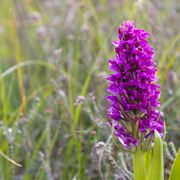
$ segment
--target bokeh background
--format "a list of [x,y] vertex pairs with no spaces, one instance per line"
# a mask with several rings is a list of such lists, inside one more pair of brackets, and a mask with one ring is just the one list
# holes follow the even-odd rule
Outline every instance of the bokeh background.
[[110,41],[117,39],[117,27],[125,20],[134,19],[137,26],[143,28],[152,34],[149,40],[156,51],[155,60],[157,64],[159,81],[161,85],[161,106],[166,122],[167,133],[165,140],[165,175],[167,179],[176,150],[180,145],[180,35],[180,0],[175,0],[1,0],[0,5],[0,179],[5,180],[35,180],[51,180],[55,179],[60,180],[112,179],[120,180],[132,179],[132,160],[129,154],[122,152],[111,139],[111,132],[106,115],[106,111],[108,104],[106,100],[107,76],[108,72],[107,65],[108,59],[115,57],[114,48]]

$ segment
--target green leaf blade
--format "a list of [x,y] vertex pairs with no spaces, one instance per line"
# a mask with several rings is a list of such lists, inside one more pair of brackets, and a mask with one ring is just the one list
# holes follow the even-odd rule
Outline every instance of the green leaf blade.
[[164,172],[163,155],[163,143],[161,138],[158,132],[156,130],[155,132],[154,148],[153,151],[152,160],[150,170],[148,177],[148,180],[164,180]]
[[180,178],[180,149],[179,149],[176,157],[173,164],[170,175],[169,180],[179,180]]

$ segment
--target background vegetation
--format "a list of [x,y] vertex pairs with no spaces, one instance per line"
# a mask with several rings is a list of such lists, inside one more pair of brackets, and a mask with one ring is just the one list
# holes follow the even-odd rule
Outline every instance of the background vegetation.
[[[107,83],[106,79],[108,59],[115,57],[111,41],[117,38],[116,34],[118,26],[125,20],[135,19],[136,25],[150,31],[152,35],[150,40],[156,51],[155,59],[157,63],[159,80],[161,85],[162,94],[161,98],[162,108],[164,112],[167,128],[166,142],[173,141],[177,149],[180,145],[180,113],[179,109],[180,105],[180,42],[180,4],[178,0],[98,0],[11,0],[1,0],[0,11],[0,155],[0,179],[5,180],[38,179],[36,180],[53,179],[79,179],[83,180],[90,179],[132,179],[132,160],[126,153],[122,153],[111,140],[111,130],[107,122],[106,111],[107,107],[106,94]],[[170,143],[172,154],[166,152],[166,177],[169,172],[173,158],[173,144]],[[19,163],[22,167],[18,166],[15,162]]]

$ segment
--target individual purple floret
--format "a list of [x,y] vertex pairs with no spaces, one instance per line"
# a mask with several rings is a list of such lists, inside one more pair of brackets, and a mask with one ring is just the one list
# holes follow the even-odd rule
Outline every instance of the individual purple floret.
[[153,49],[148,42],[147,39],[151,34],[141,29],[136,28],[133,21],[126,21],[118,28],[118,41],[112,41],[115,48],[116,55],[114,59],[109,60],[109,69],[114,72],[108,76],[109,83],[108,91],[110,95],[106,98],[110,101],[110,106],[108,110],[108,115],[114,128],[115,134],[118,138],[120,143],[123,147],[127,149],[131,149],[137,146],[141,141],[142,145],[147,143],[147,141],[152,140],[154,132],[156,129],[160,134],[162,138],[164,135],[164,128],[163,113],[159,110],[157,110],[160,105],[159,99],[160,95],[159,86],[157,82],[156,73],[155,63],[153,60],[154,53]]

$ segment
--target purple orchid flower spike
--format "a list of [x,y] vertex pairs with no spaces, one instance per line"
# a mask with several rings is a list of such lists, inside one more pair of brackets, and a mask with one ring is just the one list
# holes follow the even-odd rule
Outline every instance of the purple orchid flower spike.
[[164,131],[165,127],[163,117],[163,113],[159,110],[160,104],[159,100],[160,94],[159,85],[157,82],[155,63],[153,60],[154,53],[153,49],[148,42],[147,39],[150,35],[150,33],[143,30],[144,29],[139,29],[134,26],[134,21],[126,21],[118,28],[118,40],[113,42],[115,49],[116,55],[114,59],[109,60],[109,68],[113,73],[109,75],[108,79],[109,81],[109,85],[108,89],[109,95],[107,98],[110,102],[110,106],[108,110],[108,116],[113,127],[115,136],[119,139],[119,143],[124,149],[129,150],[134,149],[140,142],[142,146],[146,146],[144,149],[147,149],[147,145],[151,144],[154,134],[154,130],[158,131],[162,138],[164,135]]

